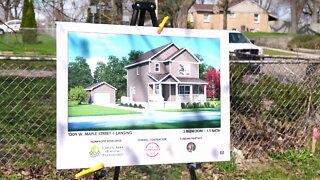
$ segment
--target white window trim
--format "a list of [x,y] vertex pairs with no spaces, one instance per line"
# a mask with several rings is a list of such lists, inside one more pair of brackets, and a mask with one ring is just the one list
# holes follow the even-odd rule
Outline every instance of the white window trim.
[[[260,23],[260,14],[256,14],[254,14],[254,23]],[[257,21],[256,19],[256,15],[257,15]]]
[[139,66],[137,66],[136,71],[136,75],[139,75]]
[[[208,13],[204,13],[203,16],[203,22],[210,22],[210,18]],[[205,18],[206,17],[208,18]]]
[[[178,92],[179,95],[188,95],[192,94],[191,90],[191,88],[192,90],[191,85],[179,85]],[[180,92],[180,87],[185,87],[183,88],[188,87],[189,87],[189,94],[184,94],[186,93],[182,94]],[[185,88],[184,91],[185,93]]]
[[[178,72],[179,76],[191,76],[191,65],[188,63],[179,63],[179,65]],[[187,75],[184,74],[180,74],[180,67],[181,65],[185,65],[189,66],[189,74]]]
[[[154,71],[156,72],[161,72],[160,71],[160,63],[155,63]],[[158,66],[158,71],[157,70],[157,64]]]
[[190,13],[190,22],[194,22],[194,17],[193,13]]
[[236,14],[234,12],[230,12],[232,13],[229,13],[229,17],[232,18],[236,18]]

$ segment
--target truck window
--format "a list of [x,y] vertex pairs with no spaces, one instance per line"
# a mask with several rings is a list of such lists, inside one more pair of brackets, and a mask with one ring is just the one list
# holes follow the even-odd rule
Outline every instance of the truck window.
[[243,34],[239,33],[229,33],[229,43],[250,43],[250,42]]

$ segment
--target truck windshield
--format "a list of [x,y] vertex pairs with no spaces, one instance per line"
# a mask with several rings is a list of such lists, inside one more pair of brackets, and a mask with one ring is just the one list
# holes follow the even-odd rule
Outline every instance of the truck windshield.
[[239,33],[229,33],[229,43],[250,43],[250,42],[243,34]]

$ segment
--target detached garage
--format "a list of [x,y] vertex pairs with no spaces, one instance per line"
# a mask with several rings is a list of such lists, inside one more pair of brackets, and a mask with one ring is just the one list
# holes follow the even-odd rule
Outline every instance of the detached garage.
[[105,82],[99,82],[101,83],[96,83],[84,89],[89,92],[89,103],[96,104],[94,105],[106,106],[109,104],[114,104],[116,100],[116,88]]

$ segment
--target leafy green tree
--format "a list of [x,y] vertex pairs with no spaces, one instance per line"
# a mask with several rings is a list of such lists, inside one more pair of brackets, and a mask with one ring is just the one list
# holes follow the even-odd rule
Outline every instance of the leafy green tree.
[[21,27],[22,39],[24,43],[30,43],[28,44],[37,43],[37,24],[35,18],[34,8],[33,4],[33,0],[24,0],[23,7],[23,11]]
[[93,79],[89,65],[87,63],[85,58],[81,57],[76,57],[75,62],[73,62],[69,63],[68,71],[69,89],[73,88],[77,86],[87,87],[93,83]]
[[204,58],[199,54],[195,54],[196,57],[200,60],[201,64],[199,66],[199,75],[200,79],[206,80],[205,79],[206,73],[210,70],[215,69],[215,68],[209,65],[208,65],[204,62]]
[[85,102],[86,99],[88,95],[84,88],[81,86],[77,86],[75,87],[70,89],[69,94],[69,100],[73,101],[77,101],[78,102],[78,106],[79,105],[84,102]]
[[145,53],[142,51],[131,50],[128,55],[128,61],[130,62],[136,59],[141,55]]

